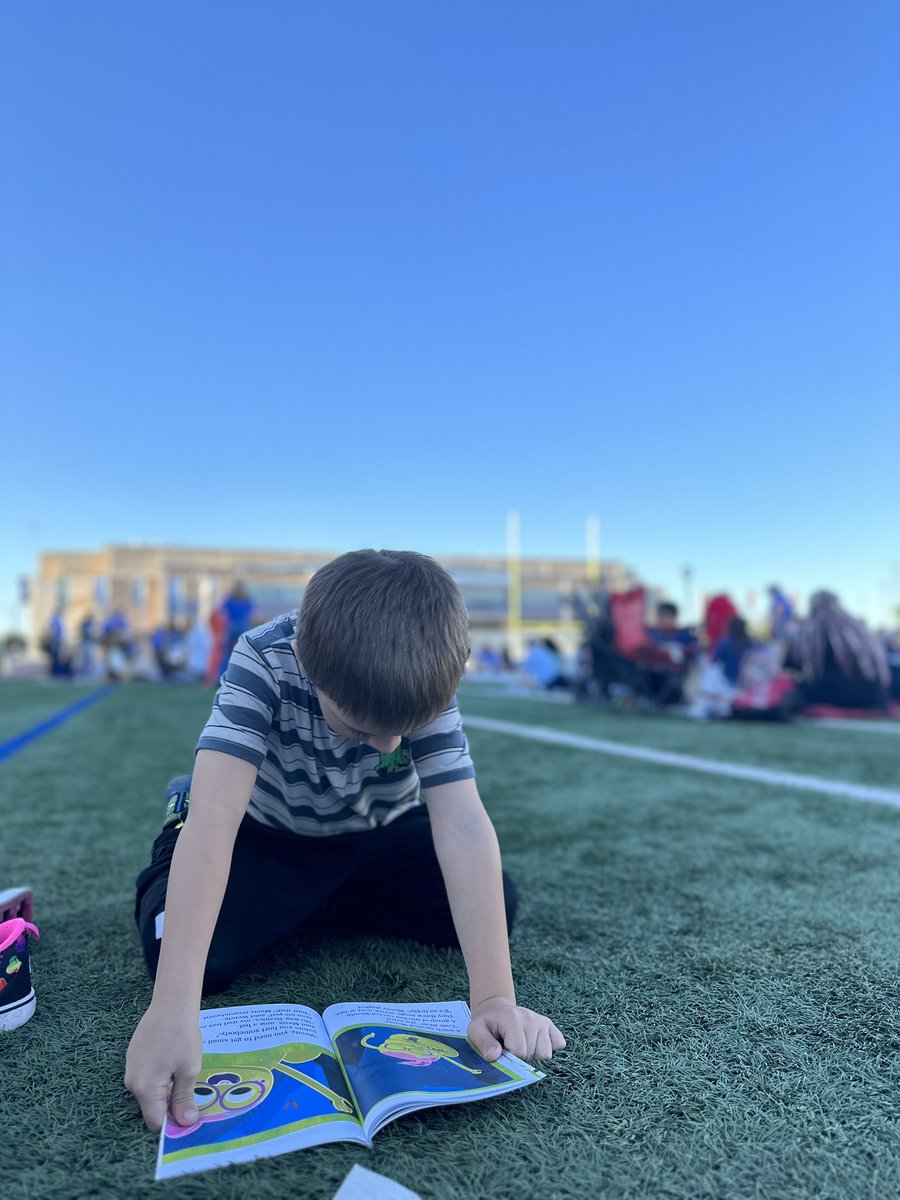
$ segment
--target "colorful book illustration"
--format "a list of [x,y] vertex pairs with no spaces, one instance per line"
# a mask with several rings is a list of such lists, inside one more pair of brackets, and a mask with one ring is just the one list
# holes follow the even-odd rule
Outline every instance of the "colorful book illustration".
[[200,1119],[191,1127],[181,1127],[168,1118],[161,1133],[156,1180],[337,1141],[354,1141],[370,1146],[378,1129],[406,1113],[438,1105],[457,1104],[505,1094],[540,1080],[544,1075],[508,1052],[492,1063],[482,1058],[465,1036],[470,1016],[467,1004],[458,1001],[439,1004],[336,1003],[320,1014],[303,1005],[279,1004],[206,1010],[199,1016],[204,1048],[202,1068],[194,1093]]

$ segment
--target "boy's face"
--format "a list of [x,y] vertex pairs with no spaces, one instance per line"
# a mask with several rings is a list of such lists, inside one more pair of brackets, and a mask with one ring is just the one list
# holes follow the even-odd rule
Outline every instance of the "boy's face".
[[383,754],[390,754],[400,745],[401,735],[373,728],[371,722],[366,722],[367,730],[358,729],[353,719],[342,711],[325,693],[317,689],[318,698],[323,714],[330,729],[339,736],[347,738],[372,747]]

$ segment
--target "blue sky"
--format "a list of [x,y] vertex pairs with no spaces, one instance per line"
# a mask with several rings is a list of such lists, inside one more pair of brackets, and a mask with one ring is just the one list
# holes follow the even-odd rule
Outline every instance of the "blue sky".
[[800,595],[826,582],[874,620],[900,601],[900,492],[894,468],[900,433],[900,7],[892,3],[718,2],[565,3],[417,0],[85,3],[7,8],[0,60],[2,299],[3,446],[0,452],[0,631],[17,620],[15,578],[34,569],[38,548],[88,548],[119,540],[278,547],[404,546],[435,553],[502,550],[508,509],[520,510],[524,553],[581,555],[587,514],[601,515],[604,550],[681,597],[681,566],[693,565],[699,591],[762,589],[775,578]]

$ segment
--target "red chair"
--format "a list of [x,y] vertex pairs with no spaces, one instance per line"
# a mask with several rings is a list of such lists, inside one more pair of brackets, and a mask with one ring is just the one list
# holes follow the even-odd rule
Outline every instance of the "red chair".
[[645,620],[646,594],[645,588],[635,588],[627,592],[610,595],[610,610],[614,636],[614,649],[619,661],[618,680],[630,688],[640,703],[659,709],[681,697],[683,680],[689,663],[688,654],[678,655],[677,648],[657,643],[649,634]]
[[626,592],[611,595],[609,599],[610,610],[614,633],[614,643],[616,651],[623,657],[630,660],[636,660],[651,644],[646,628],[645,619],[645,588],[636,588]]

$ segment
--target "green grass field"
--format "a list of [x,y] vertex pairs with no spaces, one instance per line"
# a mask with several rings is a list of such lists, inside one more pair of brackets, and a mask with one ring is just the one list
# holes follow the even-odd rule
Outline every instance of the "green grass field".
[[[523,900],[512,946],[521,1003],[550,1013],[570,1041],[541,1084],[504,1099],[407,1117],[381,1131],[373,1151],[340,1144],[155,1185],[156,1142],[122,1084],[124,1048],[150,996],[132,916],[133,882],[160,824],[163,786],[189,763],[212,697],[207,690],[133,685],[115,692],[0,763],[1,887],[32,882],[42,939],[32,955],[39,1010],[26,1026],[0,1038],[5,1189],[18,1200],[171,1196],[223,1200],[329,1200],[354,1161],[394,1178],[429,1200],[607,1198],[887,1200],[900,1194],[900,810],[619,759],[474,729],[469,734],[482,792]],[[529,700],[492,698],[469,686],[462,694],[462,711],[733,762],[900,790],[900,737],[810,726],[694,725],[672,718],[639,718]],[[459,953],[364,938],[308,942],[298,935],[214,1003],[297,1002],[320,1008],[338,999],[428,1001],[466,997],[466,978]],[[80,689],[8,681],[0,685],[0,743],[22,733],[84,694]]]

